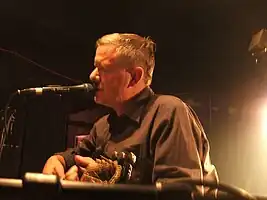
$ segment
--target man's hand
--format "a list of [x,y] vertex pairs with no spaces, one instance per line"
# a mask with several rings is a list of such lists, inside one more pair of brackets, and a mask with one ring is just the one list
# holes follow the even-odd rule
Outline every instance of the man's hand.
[[85,169],[88,165],[92,166],[96,166],[98,165],[95,160],[89,157],[83,157],[79,155],[76,155],[75,158],[76,165],[82,169],[82,170]]
[[86,170],[85,170],[88,165],[95,166],[97,166],[97,164],[92,158],[88,157],[84,157],[77,155],[76,154],[75,159],[76,165],[72,166],[66,173],[64,179],[65,180],[75,181],[79,181],[79,174],[83,174]]
[[51,174],[59,176],[60,178],[64,178],[65,176],[64,168],[65,162],[63,157],[59,155],[53,155],[55,156],[51,156],[47,161],[43,169],[43,173],[46,174]]
[[73,166],[66,172],[64,180],[75,181],[79,181],[79,176],[78,172],[79,170],[77,166],[75,165]]
[[59,155],[53,155],[55,156],[51,156],[47,161],[43,169],[43,173],[46,174],[50,174],[57,175],[61,178],[72,181],[79,181],[79,176],[80,172],[81,174],[85,172],[86,167],[89,165],[95,167],[98,165],[92,158],[88,157],[81,157],[83,156],[76,155],[75,158],[76,165],[72,166],[65,174],[64,168],[65,162],[63,157]]

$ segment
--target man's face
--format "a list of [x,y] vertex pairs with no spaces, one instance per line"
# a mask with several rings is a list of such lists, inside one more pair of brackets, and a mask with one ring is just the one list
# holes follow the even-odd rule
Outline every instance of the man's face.
[[99,90],[96,92],[95,99],[96,103],[102,104],[111,107],[120,103],[125,99],[126,92],[129,82],[131,78],[130,73],[127,72],[126,68],[128,67],[124,61],[116,54],[114,46],[110,45],[102,45],[97,48],[95,58],[95,68],[91,74],[90,79],[96,83]]

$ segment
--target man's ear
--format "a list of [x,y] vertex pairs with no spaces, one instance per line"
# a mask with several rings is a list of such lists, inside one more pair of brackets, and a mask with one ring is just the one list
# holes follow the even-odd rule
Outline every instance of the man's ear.
[[141,67],[135,67],[131,70],[133,71],[130,71],[131,77],[131,79],[129,83],[128,87],[131,87],[137,84],[138,82],[143,80],[144,74],[144,69]]

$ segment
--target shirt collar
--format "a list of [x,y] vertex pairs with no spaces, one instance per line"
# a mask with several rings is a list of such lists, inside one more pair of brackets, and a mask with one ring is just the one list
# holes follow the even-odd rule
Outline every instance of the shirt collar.
[[144,112],[145,107],[149,100],[154,94],[154,93],[150,87],[146,87],[139,93],[127,101],[125,102],[124,107],[125,105],[125,110],[124,115],[135,121],[139,124],[142,116]]

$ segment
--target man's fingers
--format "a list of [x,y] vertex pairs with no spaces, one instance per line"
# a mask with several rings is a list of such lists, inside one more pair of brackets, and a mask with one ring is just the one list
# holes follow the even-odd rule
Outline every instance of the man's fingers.
[[65,175],[63,166],[57,165],[56,167],[55,165],[54,172],[53,174],[57,175],[61,178],[64,178]]
[[89,157],[84,157],[77,155],[75,157],[76,166],[77,165],[85,168],[89,165],[87,164],[91,164],[93,165],[97,163],[91,158]]
[[74,181],[78,181],[79,179],[77,171],[76,173],[73,173],[65,177],[65,180]]
[[66,177],[72,175],[70,174],[78,173],[78,167],[75,165],[73,166],[67,171],[65,175]]
[[51,156],[47,161],[45,164],[44,168],[43,169],[43,173],[46,174],[51,174],[59,176],[61,178],[63,178],[65,174],[63,173],[65,172],[64,168],[62,164],[58,158],[57,156]]
[[79,173],[83,174],[86,170],[86,168],[80,167],[79,167],[78,171],[79,169]]
[[72,166],[67,172],[66,171],[65,178],[63,179],[73,181],[77,181],[79,180],[78,171],[78,167],[76,165]]

